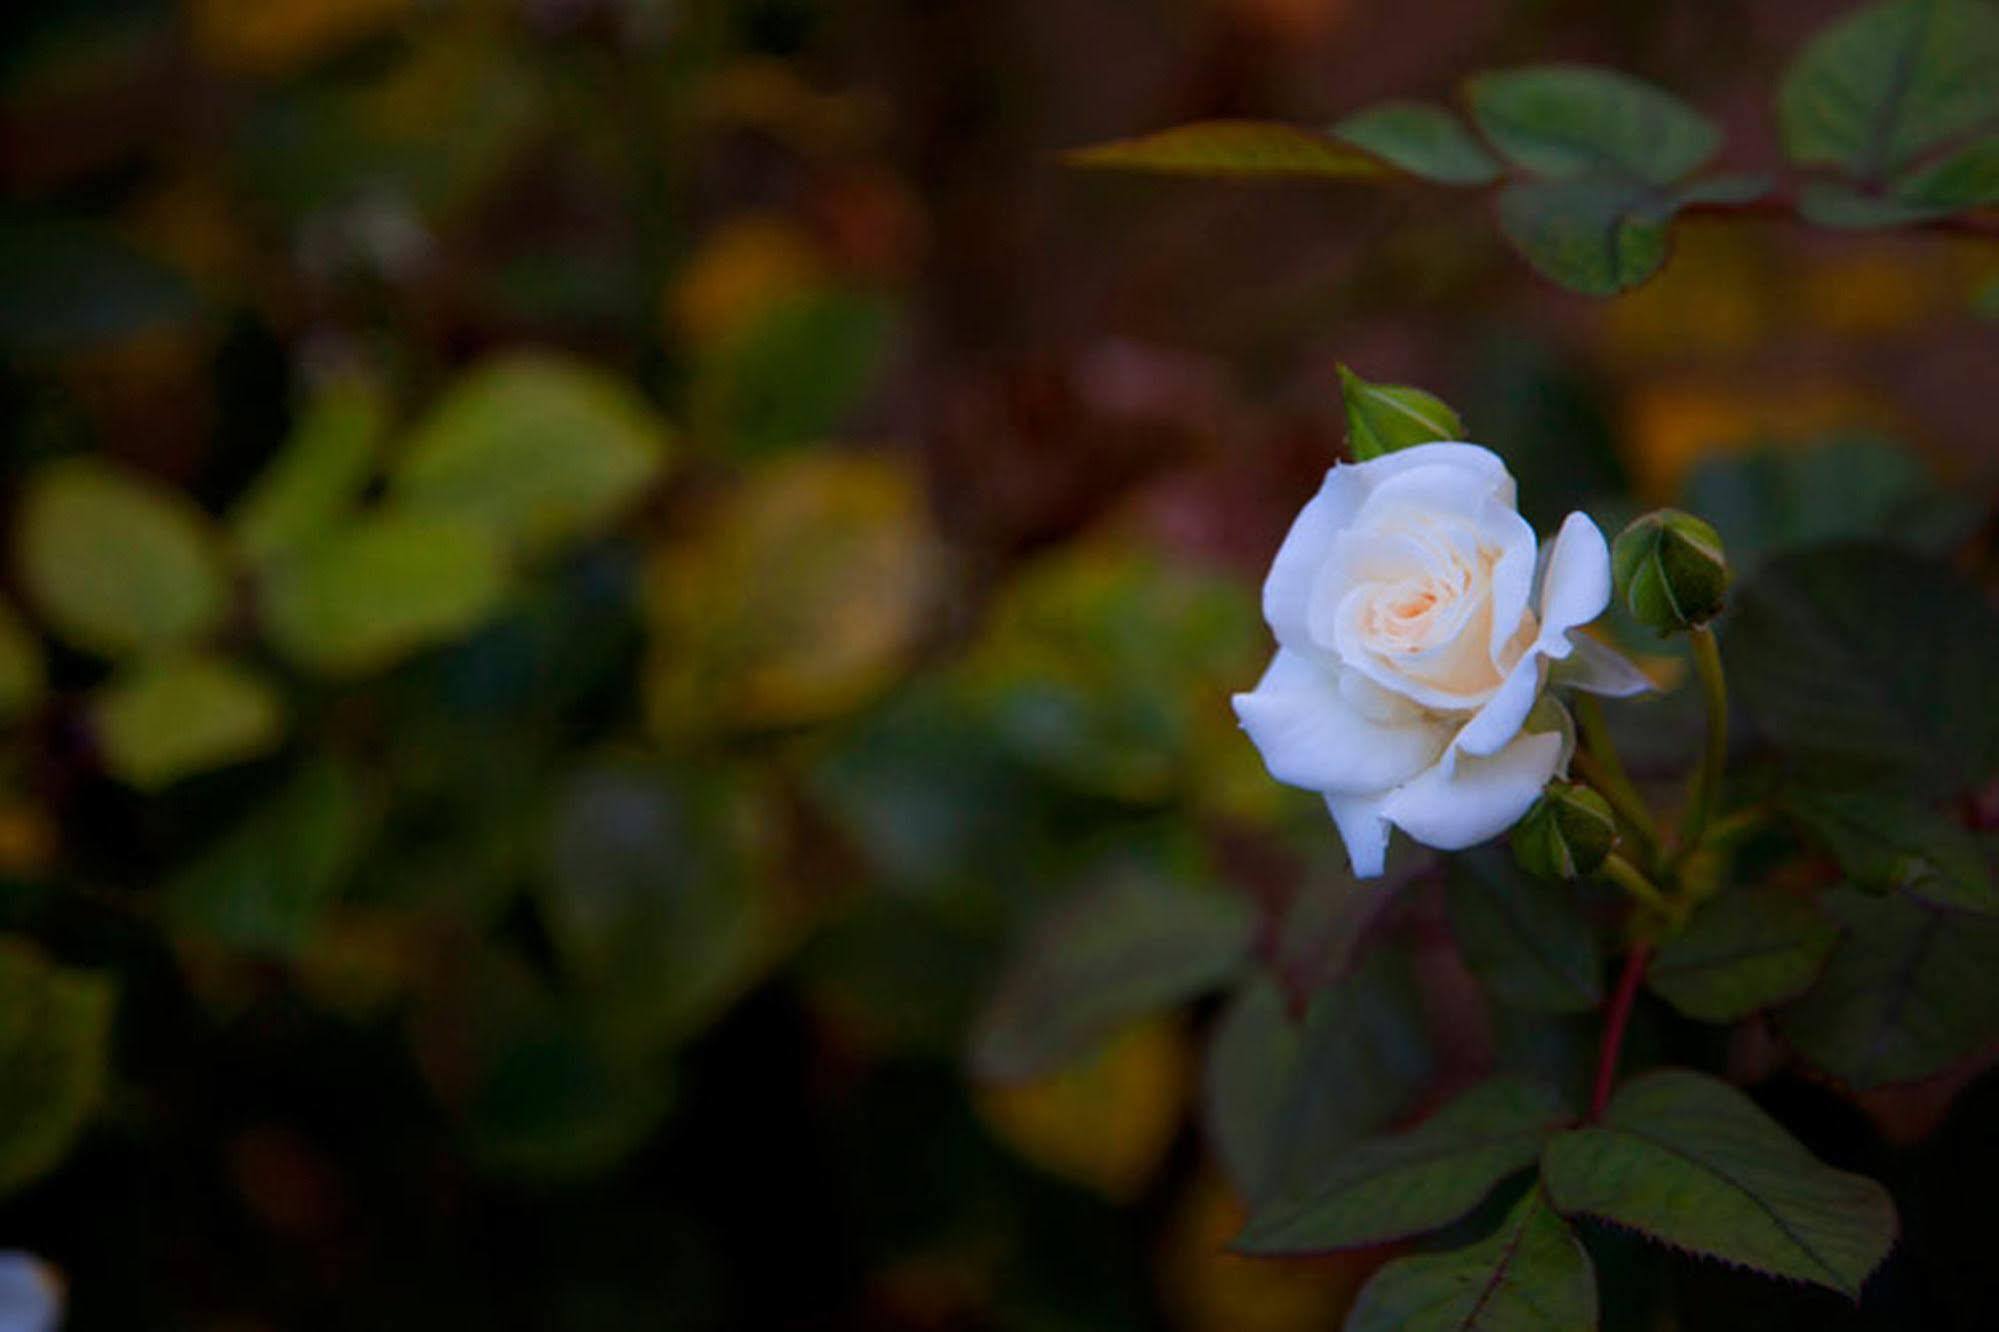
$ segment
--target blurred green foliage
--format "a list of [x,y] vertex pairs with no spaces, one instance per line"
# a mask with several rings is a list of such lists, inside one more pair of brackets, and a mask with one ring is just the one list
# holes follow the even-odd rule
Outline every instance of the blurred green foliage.
[[[1572,1089],[1587,1073],[1611,930],[1489,856],[1395,864],[1395,893],[1354,884],[1316,802],[1270,784],[1226,707],[1265,657],[1254,586],[1289,514],[1361,426],[1408,442],[1406,390],[1338,378],[1330,346],[1370,375],[1463,387],[1464,431],[1506,455],[1532,521],[1679,501],[1714,520],[1752,585],[1733,625],[1753,721],[1794,767],[1853,757],[1843,700],[1785,682],[1896,682],[1888,777],[1985,801],[1990,504],[1865,413],[1777,439],[1751,414],[1634,407],[1688,321],[1670,312],[1536,336],[1543,294],[1462,232],[1314,200],[1272,233],[1238,207],[1060,183],[1055,150],[1171,114],[1274,114],[1366,71],[1393,6],[1232,0],[1189,6],[853,6],[802,0],[35,0],[0,17],[0,410],[7,537],[0,662],[0,1228],[64,1273],[71,1327],[1300,1328],[1335,1325],[1386,1251],[1286,1265],[1227,1254],[1244,1212],[1498,1065]],[[1855,882],[1768,939],[1708,906],[1654,990],[1694,1017],[1756,1009],[1812,1064],[1857,1087],[1931,1075],[1983,1050],[1993,1026],[1988,837],[1921,805],[1884,825],[1787,793]],[[1622,289],[1658,268],[1671,215],[1715,190],[1709,117],[1639,82],[1529,71],[1475,85],[1470,120],[1431,104],[1387,103],[1320,134],[1251,125],[1170,141],[1159,169],[1493,184],[1509,234],[1577,287]],[[1990,1174],[1975,1090],[1926,1156],[1789,1078],[1771,1110],[1847,1158],[1892,1155],[1920,1257],[1895,1266],[1857,1325],[1900,1326],[1993,1297],[1983,1268],[1949,1267],[1954,1153]],[[1591,1256],[1649,1318],[1713,1275],[1591,1232]],[[1970,195],[1927,156],[1963,125],[1955,110],[1907,140],[1930,174],[1887,181],[1897,208],[1963,212]],[[1636,17],[1506,12],[1512,50],[1551,24],[1670,61]],[[1390,1266],[1377,1300],[1487,1275],[1488,1245]],[[1976,261],[1920,260],[1939,297],[1900,326],[1955,334]],[[1883,616],[1957,665],[1919,680],[1841,619]],[[1741,283],[1683,248],[1662,297],[1728,311]],[[1463,1224],[1505,1227],[1573,1275],[1531,1192]],[[1719,1063],[1714,1038],[1655,1005],[1633,1039]],[[1856,612],[1798,552],[1837,538],[1869,542],[1840,586],[1871,599]],[[1662,774],[1681,729],[1672,696],[1632,710]],[[1577,215],[1619,241],[1584,278],[1568,259]],[[1191,99],[1124,86],[1139,71],[1180,61]],[[1940,50],[1922,80],[1979,98]],[[1822,345],[1754,326],[1793,365]],[[1950,431],[1914,412],[1903,432],[1929,445]],[[1834,987],[1794,984],[1822,956]],[[1864,287],[1835,257],[1817,279]]]

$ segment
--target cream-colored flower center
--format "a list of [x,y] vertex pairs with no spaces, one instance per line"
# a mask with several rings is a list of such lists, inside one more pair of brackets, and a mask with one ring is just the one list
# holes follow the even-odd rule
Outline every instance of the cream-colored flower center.
[[1357,624],[1362,644],[1408,678],[1469,699],[1494,690],[1539,630],[1530,611],[1507,639],[1497,661],[1491,650],[1493,608],[1491,590],[1493,571],[1503,552],[1486,546],[1467,547],[1451,541],[1424,541],[1422,558],[1366,585]]

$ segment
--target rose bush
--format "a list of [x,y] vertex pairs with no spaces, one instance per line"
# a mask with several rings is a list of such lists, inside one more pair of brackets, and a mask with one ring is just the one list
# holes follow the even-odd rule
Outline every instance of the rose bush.
[[1428,846],[1454,851],[1488,840],[1516,823],[1570,758],[1573,731],[1559,705],[1536,712],[1557,662],[1563,683],[1612,696],[1636,693],[1648,684],[1630,663],[1577,630],[1599,617],[1609,603],[1612,576],[1606,539],[1586,514],[1570,513],[1549,547],[1536,596],[1537,537],[1516,509],[1516,484],[1497,455],[1476,444],[1439,441],[1331,469],[1319,493],[1302,509],[1276,556],[1263,592],[1264,611],[1279,647],[1257,687],[1233,700],[1238,717],[1277,780],[1323,793],[1358,876],[1381,874],[1390,824]]

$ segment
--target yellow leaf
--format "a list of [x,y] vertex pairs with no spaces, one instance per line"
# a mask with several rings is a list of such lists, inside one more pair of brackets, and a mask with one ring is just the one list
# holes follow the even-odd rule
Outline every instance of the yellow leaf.
[[797,224],[778,216],[750,215],[730,220],[711,233],[694,253],[667,294],[667,317],[672,330],[693,345],[722,342],[741,333],[780,302],[825,282],[824,263],[811,237]]
[[1247,1220],[1245,1209],[1218,1177],[1204,1174],[1190,1190],[1165,1241],[1159,1269],[1167,1303],[1186,1332],[1312,1332],[1337,1327],[1376,1260],[1356,1254],[1335,1254],[1323,1259],[1246,1258],[1230,1252],[1228,1247]]
[[172,646],[201,637],[219,624],[227,609],[228,585],[219,547],[205,515],[181,495],[124,470],[89,458],[51,464],[31,481],[19,521],[18,557],[24,583],[57,632],[77,646],[104,656]]
[[785,456],[753,472],[741,489],[721,500],[690,539],[656,551],[648,572],[647,611],[652,634],[648,708],[655,729],[669,735],[732,727],[769,728],[819,721],[859,706],[893,680],[916,642],[931,600],[937,552],[916,480],[892,460],[851,454],[819,453]]
[[253,758],[271,750],[283,736],[283,710],[277,695],[260,676],[228,660],[203,653],[144,663],[114,678],[96,697],[90,711],[108,770],[142,789],[157,789],[190,775]]
[[1128,1027],[1087,1058],[1052,1075],[1022,1084],[979,1089],[976,1103],[980,1114],[997,1135],[1034,1164],[1118,1201],[1130,1201],[1140,1192],[1175,1135],[1184,1109],[1192,1062],[1178,1018],[1161,1016]]

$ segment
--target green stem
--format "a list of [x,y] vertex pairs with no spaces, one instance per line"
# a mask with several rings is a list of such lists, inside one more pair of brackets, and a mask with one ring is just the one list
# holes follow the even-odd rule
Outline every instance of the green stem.
[[1719,793],[1726,758],[1728,710],[1726,683],[1717,640],[1711,629],[1702,625],[1691,630],[1689,635],[1694,663],[1702,687],[1706,712],[1706,745],[1690,797],[1674,862],[1675,867],[1698,849],[1710,824]]
[[1649,865],[1656,864],[1661,837],[1649,809],[1628,777],[1612,740],[1600,703],[1592,696],[1579,693],[1575,699],[1575,712],[1582,734],[1583,743],[1573,762],[1586,781],[1598,791],[1630,828],[1638,842],[1642,860]]
[[1677,919],[1678,911],[1657,886],[1629,861],[1620,855],[1612,852],[1601,865],[1600,872],[1642,905],[1670,921]]

